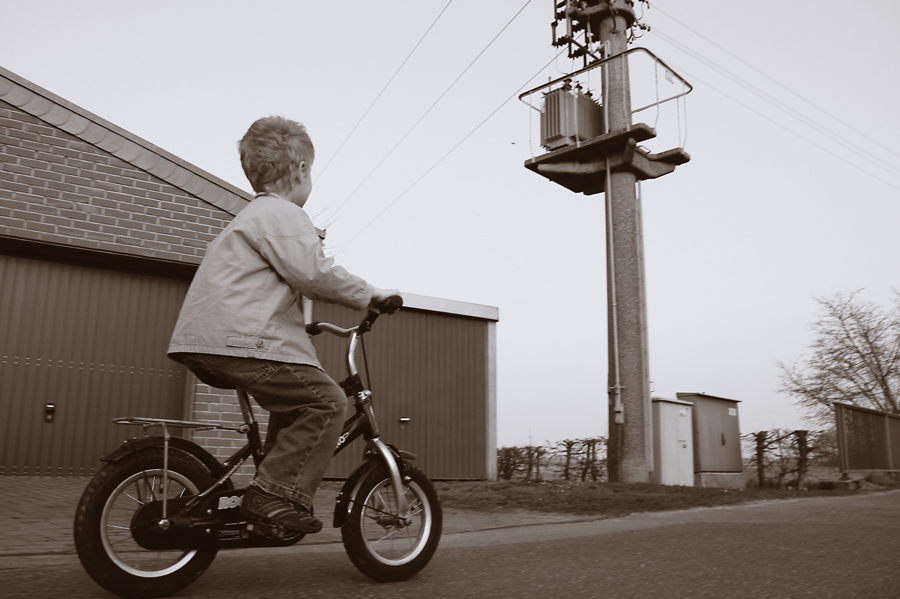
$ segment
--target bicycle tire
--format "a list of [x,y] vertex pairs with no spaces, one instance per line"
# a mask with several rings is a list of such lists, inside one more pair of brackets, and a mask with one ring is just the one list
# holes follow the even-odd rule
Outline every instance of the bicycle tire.
[[407,580],[418,573],[429,563],[437,548],[442,530],[442,510],[435,490],[431,482],[423,472],[411,465],[405,465],[403,476],[403,490],[409,502],[412,525],[400,526],[396,518],[396,497],[387,469],[379,467],[367,476],[351,499],[352,505],[347,522],[341,529],[343,543],[350,559],[360,572],[377,581],[392,582]]
[[[140,456],[132,454],[104,466],[87,486],[77,507],[73,533],[78,556],[87,573],[103,588],[122,597],[149,598],[169,595],[191,584],[206,570],[216,556],[218,549],[202,549],[182,551],[152,551],[141,548],[133,539],[130,530],[131,517],[147,499],[147,491],[158,485],[157,493],[161,493],[163,466],[163,448],[156,447],[140,451]],[[216,479],[200,461],[186,452],[170,447],[168,458],[168,497],[196,494],[212,485]]]

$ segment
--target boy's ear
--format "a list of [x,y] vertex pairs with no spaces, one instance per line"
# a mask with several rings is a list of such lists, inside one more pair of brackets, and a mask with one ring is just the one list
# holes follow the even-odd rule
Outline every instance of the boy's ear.
[[305,161],[301,161],[297,173],[297,183],[301,182],[303,178],[311,176],[311,170],[308,163]]

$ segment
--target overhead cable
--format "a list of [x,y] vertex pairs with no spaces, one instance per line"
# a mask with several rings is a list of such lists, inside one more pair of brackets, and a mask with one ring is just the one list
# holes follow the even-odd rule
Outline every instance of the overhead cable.
[[695,75],[688,72],[681,67],[678,68],[679,73],[683,73],[691,79],[704,85],[724,96],[732,101],[801,139],[838,159],[842,162],[899,191],[899,186],[849,161],[835,152],[828,149],[770,117],[712,85],[707,83]]
[[332,212],[331,216],[332,220],[342,208],[393,153],[412,132],[468,71],[522,12],[532,0],[527,0],[525,3],[518,11],[455,79],[433,103],[375,166],[357,186]]
[[394,73],[387,82],[363,114],[319,173],[317,179],[317,183],[333,160],[341,151],[344,146],[396,77],[418,48],[450,5],[453,0],[449,0],[445,6],[437,16]]
[[[671,15],[655,6],[654,9],[704,40],[737,60],[749,68],[768,79],[783,89],[821,112],[852,131],[888,152],[900,158],[900,154],[869,136],[863,133],[850,124],[776,80],[766,73],[746,61]],[[656,32],[656,26],[652,31]]]
[[548,67],[566,50],[562,49],[546,64],[533,76],[521,86],[510,96],[505,100],[436,162],[418,178],[405,190],[387,206],[373,218],[336,251],[341,252],[410,191],[423,179],[429,174],[476,132],[480,128],[507,104],[513,99],[517,97],[519,93],[537,77]]
[[842,144],[856,149],[859,153],[864,154],[878,167],[892,172],[892,176],[900,176],[900,168],[850,140],[791,107],[772,95],[760,89],[683,44],[660,31],[656,26],[653,31],[659,38],[693,57],[749,91],[793,118],[802,122],[824,136]]

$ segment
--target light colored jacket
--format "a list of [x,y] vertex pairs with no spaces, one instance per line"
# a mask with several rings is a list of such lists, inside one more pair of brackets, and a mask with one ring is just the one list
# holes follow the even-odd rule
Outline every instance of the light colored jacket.
[[366,281],[349,273],[324,255],[319,235],[303,208],[272,194],[257,197],[237,216],[210,245],[185,298],[168,350],[169,356],[177,360],[177,353],[202,353],[256,358],[321,367],[305,327],[302,297],[341,305],[358,310],[366,309],[374,291]]

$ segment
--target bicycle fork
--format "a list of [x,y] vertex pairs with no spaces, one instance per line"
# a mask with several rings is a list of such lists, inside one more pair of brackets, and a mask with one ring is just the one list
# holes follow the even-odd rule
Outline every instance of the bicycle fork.
[[409,513],[409,503],[403,490],[402,479],[399,464],[399,457],[380,438],[380,434],[371,401],[372,393],[368,390],[361,390],[356,395],[357,418],[351,419],[345,432],[341,437],[336,452],[341,449],[358,435],[361,427],[358,422],[366,422],[368,430],[364,434],[368,449],[373,451],[387,470],[397,498],[397,517],[405,525],[412,524]]

